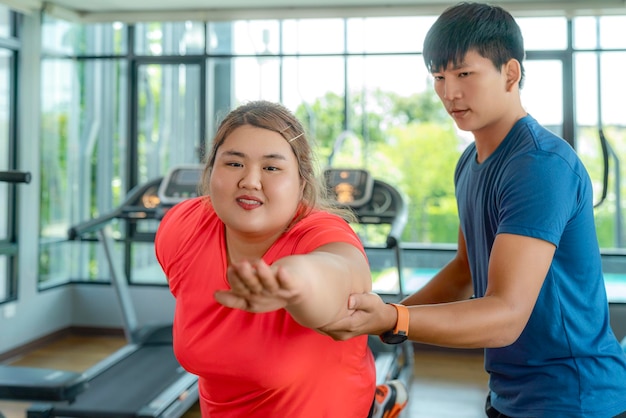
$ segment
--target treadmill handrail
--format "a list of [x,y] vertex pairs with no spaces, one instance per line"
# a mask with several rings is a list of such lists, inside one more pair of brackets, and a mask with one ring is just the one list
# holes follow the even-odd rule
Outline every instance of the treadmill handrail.
[[402,234],[406,226],[408,219],[408,209],[405,200],[397,189],[385,182],[379,180],[375,180],[378,184],[388,188],[391,193],[395,195],[396,208],[396,214],[391,223],[391,226],[386,239],[386,244],[389,249],[400,245]]
[[73,226],[68,229],[68,240],[74,240],[78,239],[84,235],[92,232],[96,232],[100,230],[112,220],[116,218],[122,217],[128,207],[138,208],[135,203],[145,192],[149,187],[160,184],[164,177],[158,177],[144,184],[139,185],[130,190],[127,194],[127,197],[121,205],[110,212],[87,220],[79,223]]
[[99,231],[112,220],[118,216],[120,212],[118,209],[113,212],[94,218],[88,220],[70,227],[68,231],[68,240],[75,240],[89,233]]
[[[124,203],[110,212],[95,218],[84,221],[68,229],[68,240],[77,240],[89,233],[95,232],[105,254],[105,259],[110,271],[112,284],[120,305],[125,334],[130,344],[139,342],[141,328],[138,321],[128,286],[128,279],[124,271],[117,262],[113,254],[114,240],[112,236],[110,222],[116,218],[137,219],[136,215],[142,208],[136,204],[151,187],[159,186],[163,179],[161,176],[146,183],[137,186],[129,191]],[[145,210],[151,209],[144,207]]]

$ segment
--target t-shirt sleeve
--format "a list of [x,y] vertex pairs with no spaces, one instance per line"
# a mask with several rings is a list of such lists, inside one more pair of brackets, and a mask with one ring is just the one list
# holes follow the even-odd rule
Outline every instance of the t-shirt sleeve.
[[202,202],[198,199],[189,199],[178,204],[169,209],[161,221],[157,230],[155,238],[155,255],[166,276],[170,277],[170,272],[173,264],[179,257],[179,253],[183,247],[183,243],[187,238],[185,232],[191,230],[184,225],[193,214],[197,206]]
[[323,212],[316,212],[303,220],[293,229],[292,233],[294,248],[293,247],[294,254],[301,254],[310,252],[326,244],[337,242],[342,242],[350,244],[356,247],[365,255],[365,251],[361,241],[348,222],[336,215]]
[[581,209],[583,200],[581,194],[581,178],[563,158],[556,154],[540,151],[526,154],[516,159],[505,169],[509,172],[502,175],[506,180],[501,186],[497,196],[499,211],[498,233],[509,233],[541,239],[552,243],[558,246],[562,234],[568,222],[576,211]]

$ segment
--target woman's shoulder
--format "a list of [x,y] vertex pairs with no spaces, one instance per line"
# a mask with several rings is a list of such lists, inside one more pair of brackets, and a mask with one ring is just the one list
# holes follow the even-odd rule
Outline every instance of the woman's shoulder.
[[[195,242],[196,238],[201,235],[209,229],[217,226],[215,213],[208,201],[205,197],[187,199],[177,204],[168,210],[162,219],[157,230],[155,238],[155,246],[158,256],[164,257],[162,261],[166,259],[165,254],[176,254],[186,248],[189,243]],[[210,233],[206,236],[212,236]]]
[[350,244],[358,248],[363,251],[360,240],[348,222],[341,217],[333,213],[322,210],[315,210],[301,219],[287,231],[283,234],[266,255],[271,260],[285,255],[300,254],[304,254],[312,251],[324,245],[332,243],[341,242]]
[[206,216],[212,212],[209,202],[207,197],[197,197],[188,199],[187,199],[173,206],[166,211],[161,221],[161,224],[172,222],[183,222],[186,220]]
[[207,228],[214,223],[214,219],[218,219],[207,198],[206,197],[190,198],[175,205],[168,210],[162,218],[157,231],[157,238],[166,236],[171,239],[182,240],[184,235],[192,235],[198,232],[200,229]]
[[314,226],[325,227],[334,225],[343,226],[349,226],[348,222],[343,218],[337,214],[330,212],[326,210],[314,210],[306,216],[301,219],[296,225],[307,226]]
[[345,241],[346,239],[351,242],[356,238],[356,234],[354,230],[347,220],[338,215],[328,211],[322,210],[315,210],[300,220],[290,231],[289,235],[325,237],[331,241],[334,239],[338,241]]

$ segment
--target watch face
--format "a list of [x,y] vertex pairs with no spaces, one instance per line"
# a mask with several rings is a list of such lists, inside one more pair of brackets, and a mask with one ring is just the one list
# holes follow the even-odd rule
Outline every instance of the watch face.
[[394,334],[392,330],[390,330],[380,335],[380,339],[385,343],[390,344],[398,344],[403,342],[407,340],[407,335],[403,333]]

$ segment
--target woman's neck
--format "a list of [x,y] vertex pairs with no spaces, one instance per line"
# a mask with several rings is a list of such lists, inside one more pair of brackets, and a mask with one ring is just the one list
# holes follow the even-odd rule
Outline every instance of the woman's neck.
[[278,237],[256,237],[249,235],[236,234],[226,228],[225,233],[225,242],[227,255],[229,264],[244,260],[256,260],[262,258]]

